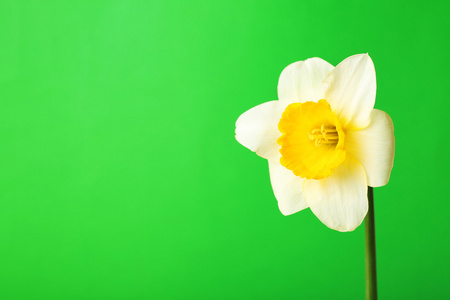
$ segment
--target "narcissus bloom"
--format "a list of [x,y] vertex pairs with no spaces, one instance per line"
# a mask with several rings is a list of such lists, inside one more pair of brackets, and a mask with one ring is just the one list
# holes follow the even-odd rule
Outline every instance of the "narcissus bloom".
[[236,121],[236,140],[268,161],[271,184],[281,212],[285,215],[289,215],[309,207],[312,211],[324,224],[333,229],[341,231],[351,231],[360,225],[368,210],[367,186],[378,187],[387,184],[393,166],[394,152],[394,140],[393,125],[390,116],[382,111],[374,108],[376,89],[376,77],[373,62],[367,54],[358,54],[347,58],[335,67],[320,58],[312,58],[291,64],[282,71],[278,85],[278,100],[264,103],[244,112]]

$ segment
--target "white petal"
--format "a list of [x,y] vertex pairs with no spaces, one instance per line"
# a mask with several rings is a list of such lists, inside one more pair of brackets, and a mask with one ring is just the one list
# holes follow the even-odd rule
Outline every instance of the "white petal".
[[311,58],[304,61],[298,61],[287,66],[281,73],[278,84],[278,96],[280,100],[291,100],[295,102],[299,102],[312,101],[316,102],[324,97],[324,91],[323,80],[332,69],[333,71],[333,66],[324,60],[317,58]]
[[333,229],[340,231],[352,231],[360,225],[366,215],[368,208],[367,188],[366,175],[362,166],[357,160],[348,154],[343,164],[334,169],[332,174],[327,178],[319,180],[305,180],[303,184],[303,190],[306,200],[312,211],[324,224]]
[[271,101],[259,105],[243,113],[238,119],[236,123],[236,138],[239,143],[251,150],[255,152],[262,157],[268,159],[279,154],[280,145],[277,144],[277,140],[281,135],[278,129],[278,124],[285,109],[292,101]]
[[346,133],[345,140],[345,147],[346,151],[360,161],[365,170],[367,175],[368,185],[374,187],[382,186],[388,183],[391,171],[393,166],[395,142],[394,137],[394,130],[392,121],[388,114],[380,110],[374,109],[370,116],[371,120],[369,126],[361,130],[355,131],[350,130]]
[[303,195],[302,188],[303,178],[294,175],[292,171],[287,169],[279,163],[279,160],[274,159],[269,161],[269,167],[271,184],[281,212],[285,215],[289,215],[295,213],[308,207]]
[[325,93],[325,98],[330,104],[333,110],[338,116],[342,125],[346,128],[349,127],[361,129],[368,125],[370,118],[370,114],[373,108],[375,102],[376,88],[376,78],[374,66],[370,57],[366,54],[359,54],[348,57],[344,60],[333,69],[324,80],[324,84],[328,87]]

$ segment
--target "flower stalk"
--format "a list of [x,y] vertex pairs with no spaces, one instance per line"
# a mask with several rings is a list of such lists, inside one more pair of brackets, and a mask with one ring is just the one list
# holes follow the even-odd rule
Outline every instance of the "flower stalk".
[[377,286],[376,267],[375,232],[374,207],[374,201],[373,188],[368,186],[368,210],[367,214],[365,218],[365,263],[366,285],[366,300],[377,300]]

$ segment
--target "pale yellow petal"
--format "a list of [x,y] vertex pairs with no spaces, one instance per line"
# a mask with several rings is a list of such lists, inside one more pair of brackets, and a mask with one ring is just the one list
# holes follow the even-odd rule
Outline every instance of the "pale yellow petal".
[[344,128],[351,128],[360,129],[364,128],[369,124],[370,118],[370,114],[373,108],[375,102],[376,88],[376,78],[374,65],[371,58],[366,54],[359,54],[348,57],[336,66],[328,75],[324,81],[326,87],[325,98],[330,104],[333,110],[338,116]]
[[278,124],[285,107],[291,103],[290,101],[271,101],[258,105],[243,113],[238,119],[236,123],[236,138],[239,143],[251,150],[255,152],[262,157],[268,159],[279,154],[280,145],[277,144],[277,140],[281,135],[278,129]]
[[366,175],[362,166],[357,160],[349,155],[347,155],[346,160],[334,170],[332,174],[327,178],[319,180],[310,180],[306,179],[303,184],[303,191],[307,202],[313,213],[328,227],[340,231],[352,231],[360,225],[366,215],[368,208],[367,188]]
[[289,215],[295,213],[308,207],[308,206],[303,195],[302,188],[303,178],[294,175],[292,171],[287,169],[280,164],[278,160],[274,159],[269,161],[269,167],[271,184],[281,212],[285,215]]
[[291,100],[295,102],[299,102],[312,101],[316,102],[323,98],[324,92],[323,80],[332,69],[333,71],[333,66],[324,60],[319,58],[311,58],[304,61],[298,61],[287,66],[282,72],[279,78],[278,87],[278,96],[280,100]]
[[367,176],[368,185],[374,187],[382,186],[388,183],[393,165],[395,144],[394,133],[394,129],[392,121],[388,114],[380,110],[374,109],[371,114],[371,120],[368,127],[361,130],[355,131],[349,130],[346,134],[345,149],[359,161],[363,166],[366,172]]

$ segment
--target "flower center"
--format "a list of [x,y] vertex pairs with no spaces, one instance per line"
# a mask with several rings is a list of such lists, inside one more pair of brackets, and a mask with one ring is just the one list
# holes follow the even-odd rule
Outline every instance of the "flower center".
[[338,131],[337,131],[335,126],[325,126],[325,124],[321,124],[320,128],[313,129],[309,135],[309,139],[315,141],[315,146],[319,146],[323,144],[328,145],[335,145],[338,143],[339,139]]
[[345,159],[346,153],[344,146],[345,135],[341,125],[337,117],[332,111],[330,106],[326,100],[322,99],[317,102],[294,103],[287,106],[279,122],[278,127],[282,135],[277,141],[281,146],[280,152],[281,156],[280,163],[288,169],[292,170],[294,174],[303,178],[312,179],[320,179],[328,177],[334,168],[341,164]]

